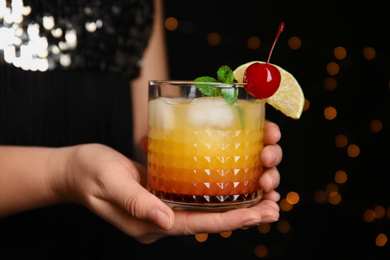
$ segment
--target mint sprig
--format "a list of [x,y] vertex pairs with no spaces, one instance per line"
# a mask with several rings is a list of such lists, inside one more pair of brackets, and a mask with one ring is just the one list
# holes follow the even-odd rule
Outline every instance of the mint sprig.
[[[204,95],[213,97],[220,96],[231,106],[236,102],[238,95],[238,89],[232,87],[230,88],[219,88],[211,84],[194,84]],[[232,84],[234,81],[234,77],[233,72],[229,66],[224,65],[219,68],[217,72],[217,76],[218,80],[212,77],[206,76],[199,77],[194,80],[196,82],[219,82],[228,84]]]

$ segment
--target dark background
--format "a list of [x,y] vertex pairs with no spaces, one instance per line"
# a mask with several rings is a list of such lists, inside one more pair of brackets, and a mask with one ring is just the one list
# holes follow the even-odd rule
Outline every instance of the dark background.
[[[283,200],[290,191],[298,192],[300,201],[289,211],[281,211],[280,222],[291,225],[287,232],[281,232],[279,224],[272,224],[269,233],[261,234],[255,226],[246,230],[233,231],[230,237],[224,238],[218,234],[210,234],[205,242],[198,242],[194,236],[164,239],[154,245],[164,255],[171,255],[174,259],[208,257],[251,259],[259,259],[254,250],[260,245],[268,249],[264,259],[390,259],[390,241],[381,247],[376,245],[376,237],[382,232],[390,240],[390,226],[389,153],[390,68],[389,61],[390,23],[387,5],[368,1],[345,5],[338,1],[290,2],[245,0],[237,1],[189,1],[167,0],[165,4],[166,17],[176,17],[179,26],[173,31],[166,30],[171,74],[171,79],[192,79],[204,75],[214,76],[219,66],[226,64],[233,68],[252,60],[266,60],[280,22],[284,21],[286,26],[274,50],[271,61],[292,73],[300,84],[310,105],[299,120],[291,120],[267,105],[267,118],[280,126],[282,134],[281,144],[284,154],[283,160],[278,168],[281,174],[281,183],[278,189]],[[329,184],[336,188],[341,201],[335,204],[329,203],[327,189]],[[364,214],[376,208],[386,209],[385,215],[377,215],[370,223],[363,219]],[[261,41],[260,48],[253,50],[247,47],[247,38],[257,36]],[[219,33],[221,40],[217,46],[211,46],[206,39],[211,32]],[[293,36],[301,38],[301,47],[293,51],[286,42]],[[335,173],[340,170],[346,171],[348,178],[344,184],[335,183]],[[334,56],[334,47],[343,46],[347,52],[345,59],[339,60]],[[324,116],[324,109],[330,106],[337,110],[336,118],[328,121]],[[329,62],[336,62],[339,66],[339,72],[332,76],[326,71]],[[335,137],[341,134],[348,138],[348,144],[340,148],[336,146]],[[327,90],[323,84],[327,78],[334,78],[338,84],[334,90]],[[347,151],[350,144],[358,145],[360,152],[357,157],[350,157]],[[363,54],[366,47],[372,47],[375,51],[375,57],[369,61]],[[380,132],[373,132],[370,125],[374,119],[383,123]],[[315,194],[325,194],[325,201],[315,200]],[[160,247],[171,242],[177,249]],[[148,247],[141,246],[140,250],[148,251]]]

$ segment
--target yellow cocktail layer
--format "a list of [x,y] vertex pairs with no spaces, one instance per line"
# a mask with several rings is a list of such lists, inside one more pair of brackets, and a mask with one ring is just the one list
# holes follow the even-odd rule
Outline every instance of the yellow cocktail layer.
[[148,152],[148,184],[151,189],[169,193],[195,195],[228,195],[250,193],[259,190],[258,181],[262,168],[259,161],[259,155],[263,146],[263,133],[259,128],[242,130],[234,129],[230,130],[206,129],[193,129],[189,128],[183,129],[166,130],[153,127],[149,127]]

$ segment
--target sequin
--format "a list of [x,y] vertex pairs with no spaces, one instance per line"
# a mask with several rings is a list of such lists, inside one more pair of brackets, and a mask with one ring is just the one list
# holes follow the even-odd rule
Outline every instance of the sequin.
[[59,69],[82,69],[106,71],[116,73],[122,73],[130,77],[138,76],[141,57],[150,34],[153,16],[152,0],[127,1],[111,0],[100,1],[96,0],[69,0],[65,1],[39,0],[0,0],[0,56],[5,62],[26,70],[41,71]]

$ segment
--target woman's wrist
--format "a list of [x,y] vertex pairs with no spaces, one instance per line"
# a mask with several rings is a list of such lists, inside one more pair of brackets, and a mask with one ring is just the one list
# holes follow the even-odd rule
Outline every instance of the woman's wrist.
[[73,202],[77,202],[77,198],[74,185],[75,184],[74,177],[74,163],[79,146],[71,146],[58,148],[53,149],[48,162],[48,168],[47,177],[50,189],[52,190],[53,198],[53,202],[57,204],[64,203]]

